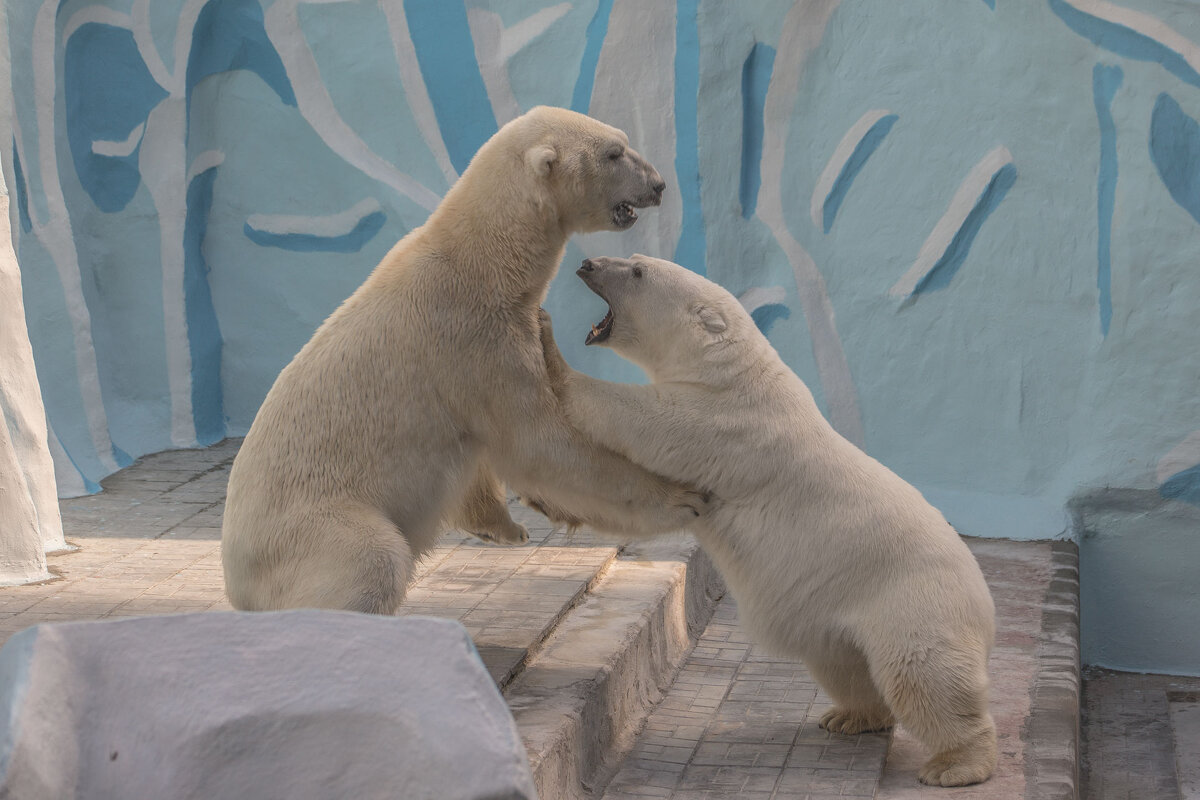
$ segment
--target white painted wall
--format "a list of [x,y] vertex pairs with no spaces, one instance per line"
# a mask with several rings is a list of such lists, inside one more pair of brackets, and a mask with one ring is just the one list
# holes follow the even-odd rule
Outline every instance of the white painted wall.
[[[66,548],[58,506],[54,467],[47,444],[47,424],[26,323],[20,272],[12,244],[7,183],[0,175],[0,422],[0,524],[0,586],[25,583],[49,578],[44,553]],[[0,142],[11,140],[11,112],[6,16],[0,13]]]
[[[45,415],[26,324],[20,276],[8,226],[0,223],[0,418],[3,422],[0,426],[0,586],[25,583],[49,578],[44,553],[65,548],[58,505],[54,468],[48,448]],[[0,219],[8,220],[8,195],[0,195]]]

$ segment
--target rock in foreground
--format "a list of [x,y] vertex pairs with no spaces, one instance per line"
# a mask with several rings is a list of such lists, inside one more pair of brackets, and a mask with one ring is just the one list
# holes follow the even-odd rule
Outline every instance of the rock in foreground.
[[490,798],[535,798],[526,754],[505,703],[459,623],[417,616],[402,619],[338,612],[305,610],[273,613],[214,613],[42,625],[18,633],[0,651],[0,797],[27,800],[69,798],[350,798]]

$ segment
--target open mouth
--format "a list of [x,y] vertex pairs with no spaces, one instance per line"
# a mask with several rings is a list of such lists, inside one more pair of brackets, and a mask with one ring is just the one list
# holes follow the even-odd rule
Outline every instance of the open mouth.
[[637,221],[638,217],[633,205],[627,201],[623,201],[614,206],[612,213],[612,219],[615,225],[622,229],[626,229],[630,227]]
[[612,311],[609,309],[602,320],[598,323],[592,326],[585,340],[585,345],[591,345],[605,341],[611,335],[614,319]]

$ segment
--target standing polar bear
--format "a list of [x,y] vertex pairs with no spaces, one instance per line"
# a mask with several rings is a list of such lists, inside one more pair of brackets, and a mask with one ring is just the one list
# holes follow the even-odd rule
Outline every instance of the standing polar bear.
[[660,204],[664,184],[657,171],[629,146],[624,132],[572,111],[539,106],[504,126],[483,146],[428,220],[397,243],[359,289],[332,314],[279,376],[266,397],[232,466],[223,523],[222,553],[227,593],[235,608],[251,610],[321,607],[391,614],[402,600],[416,559],[432,546],[442,528],[452,524],[499,543],[522,543],[528,535],[508,514],[501,480],[547,509],[570,508],[573,518],[613,532],[680,529],[706,508],[704,496],[658,477],[584,438],[562,418],[545,373],[537,313],[572,232],[626,229],[637,220],[636,208]]
[[947,786],[977,783],[990,777],[997,758],[996,731],[987,707],[987,662],[994,635],[994,608],[988,588],[972,554],[942,516],[910,485],[836,433],[822,417],[808,388],[782,361],[735,298],[719,286],[673,263],[636,255],[629,259],[587,259],[577,273],[611,308],[587,336],[587,344],[605,344],[646,370],[653,384],[645,386],[612,384],[570,370],[555,347],[547,315],[543,315],[543,342],[550,376],[569,419],[585,433],[655,473],[712,490],[723,503],[691,527],[725,576],[749,631],[761,642],[803,661],[836,704],[820,720],[827,730],[849,734],[888,728],[898,719],[935,753],[919,772],[922,783]]

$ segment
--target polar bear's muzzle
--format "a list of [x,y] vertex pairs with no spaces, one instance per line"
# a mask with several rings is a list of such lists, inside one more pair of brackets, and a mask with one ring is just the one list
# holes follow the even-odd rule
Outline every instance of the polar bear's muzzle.
[[662,198],[662,187],[666,185],[659,179],[651,188],[649,192],[633,200],[628,200],[617,203],[612,210],[612,221],[619,229],[628,229],[637,221],[638,215],[635,209],[661,205]]
[[602,320],[598,323],[592,326],[585,339],[585,345],[590,345],[602,342],[608,338],[612,332],[613,320],[613,314],[610,308]]
[[[602,320],[592,326],[585,339],[585,345],[589,345],[601,343],[608,339],[612,332],[614,321],[614,314],[610,306]],[[591,290],[608,303],[608,299],[601,290],[598,283],[599,266],[593,259],[585,259],[576,273]]]
[[638,216],[631,203],[627,202],[620,202],[612,209],[612,219],[614,224],[621,229],[626,229],[632,226],[637,220]]
[[634,168],[633,186],[628,186],[622,193],[626,198],[618,202],[612,208],[611,217],[613,224],[619,229],[624,230],[632,226],[639,219],[635,209],[661,205],[666,184],[659,173],[634,150],[626,148],[621,158],[622,163],[627,163]]

